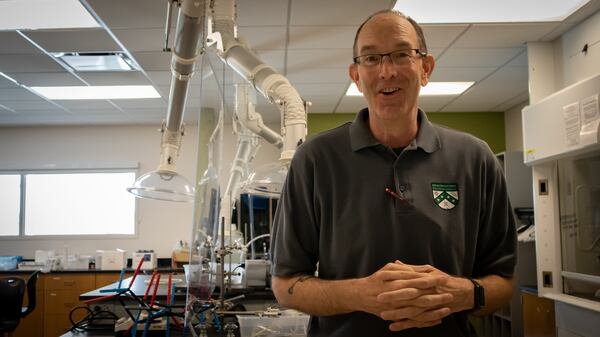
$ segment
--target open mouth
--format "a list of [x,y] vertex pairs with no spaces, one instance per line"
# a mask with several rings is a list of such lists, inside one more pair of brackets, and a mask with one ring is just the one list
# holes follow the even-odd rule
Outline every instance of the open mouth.
[[382,94],[388,96],[393,94],[399,91],[401,89],[397,87],[391,87],[389,88],[385,88],[379,91]]

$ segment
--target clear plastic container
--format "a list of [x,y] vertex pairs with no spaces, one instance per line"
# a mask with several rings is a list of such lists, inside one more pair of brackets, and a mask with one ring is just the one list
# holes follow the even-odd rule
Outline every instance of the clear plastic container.
[[237,315],[240,329],[240,337],[279,337],[283,336],[290,337],[303,337],[307,335],[307,327],[310,316],[303,314],[298,314],[296,315],[291,315],[272,317],[267,317],[249,316]]

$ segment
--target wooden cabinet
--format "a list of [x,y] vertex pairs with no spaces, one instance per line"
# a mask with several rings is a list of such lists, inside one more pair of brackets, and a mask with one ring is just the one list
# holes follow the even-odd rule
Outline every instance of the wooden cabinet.
[[[120,276],[120,272],[116,272],[112,273],[96,273],[95,278],[95,289],[100,288],[108,285],[115,282],[119,281]],[[130,273],[126,273],[124,276],[124,280],[125,279],[132,276],[134,274]],[[129,284],[125,284],[121,287],[125,287]]]
[[[13,337],[43,337],[44,331],[43,332],[44,310],[44,278],[40,274],[36,286],[36,309],[23,319],[21,321],[14,333]],[[20,274],[14,275],[4,274],[0,277],[7,277],[14,276],[22,278],[26,281],[28,280],[30,274]],[[27,306],[29,301],[26,292],[23,306]]]
[[543,298],[527,293],[522,293],[523,317],[523,328],[525,337],[556,337],[554,303],[551,299]]
[[[95,288],[95,274],[78,274],[58,273],[46,275],[44,301],[45,301],[44,314],[44,337],[56,337],[61,335],[72,326],[68,317],[72,309],[83,304],[79,300],[79,295],[84,292],[90,291]],[[74,320],[78,320],[87,314],[85,310],[75,311],[73,318]]]

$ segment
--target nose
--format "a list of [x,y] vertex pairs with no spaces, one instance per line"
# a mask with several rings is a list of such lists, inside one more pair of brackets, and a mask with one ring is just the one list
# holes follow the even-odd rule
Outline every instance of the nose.
[[379,68],[379,74],[382,79],[387,79],[395,77],[397,68],[393,62],[390,55],[384,55],[381,60],[381,62]]

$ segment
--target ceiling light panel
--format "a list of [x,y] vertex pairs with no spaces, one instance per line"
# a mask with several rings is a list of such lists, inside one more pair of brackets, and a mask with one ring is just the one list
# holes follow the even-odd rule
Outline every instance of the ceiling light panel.
[[559,22],[563,20],[590,1],[588,0],[546,0],[542,2],[535,0],[458,0],[454,1],[424,0],[415,1],[407,0],[397,0],[394,8],[410,16],[421,24],[446,23],[490,23],[513,22]]
[[46,98],[52,100],[73,100],[120,99],[156,98],[161,96],[152,86],[146,85],[134,85],[132,86],[64,86],[42,87],[31,87],[32,90]]
[[84,7],[76,0],[4,0],[0,2],[0,30],[23,30],[46,29],[75,28],[85,28],[100,27],[98,23]]

